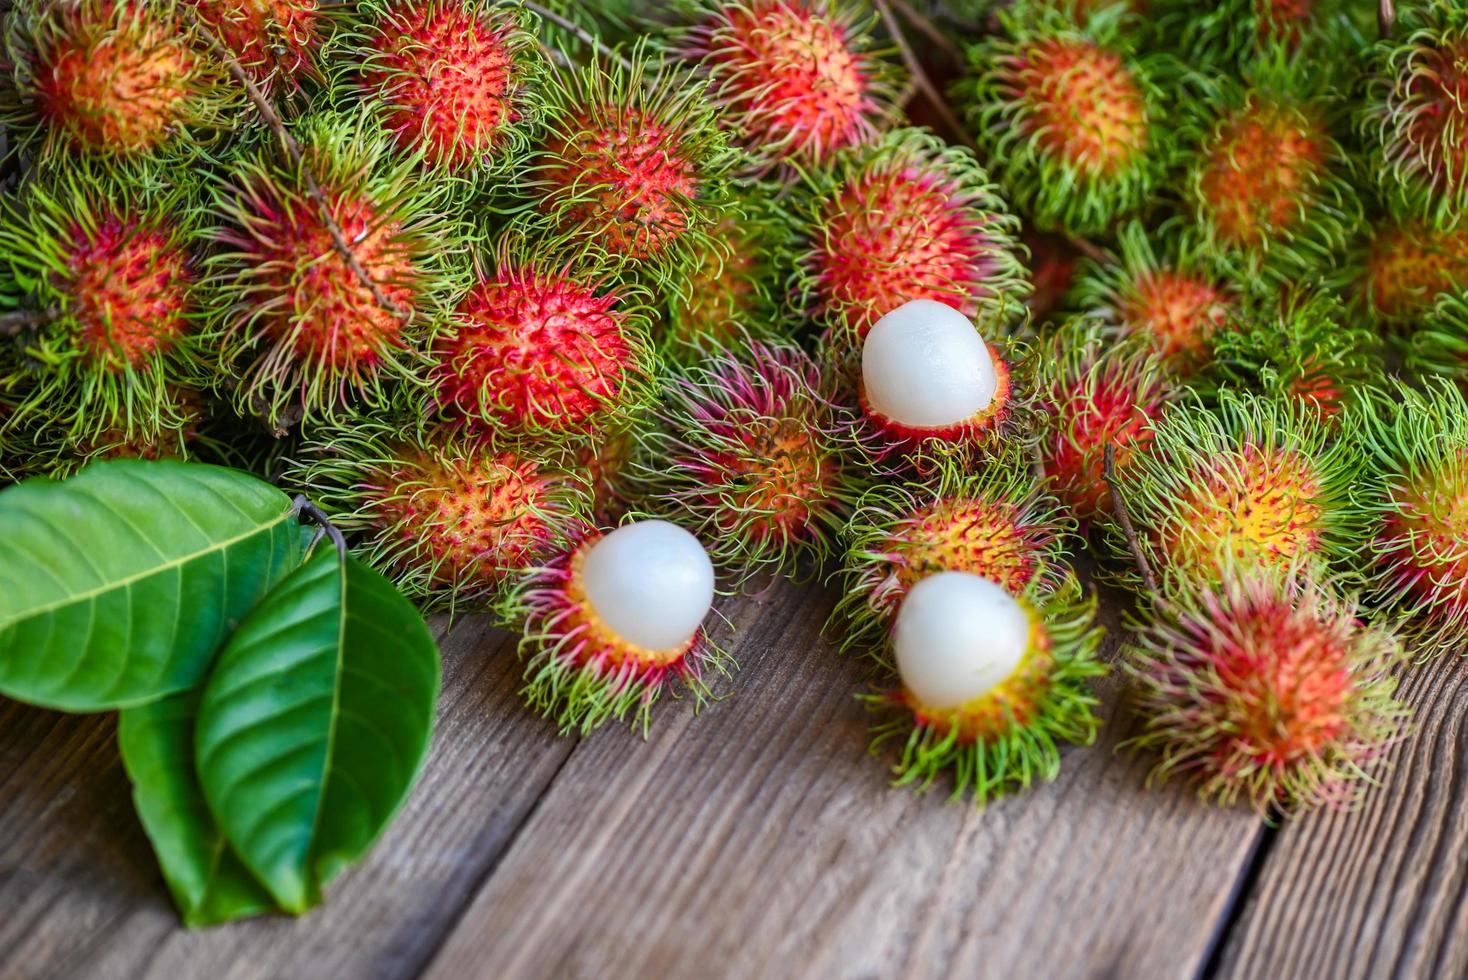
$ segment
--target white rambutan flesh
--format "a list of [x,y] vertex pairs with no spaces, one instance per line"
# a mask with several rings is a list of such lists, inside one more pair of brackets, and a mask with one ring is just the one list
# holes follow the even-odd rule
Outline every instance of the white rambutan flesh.
[[605,626],[631,645],[650,651],[670,651],[689,642],[697,633],[713,602],[714,570],[704,547],[692,534],[666,521],[648,520],[625,525],[593,543],[585,557],[581,575],[587,600]]
[[926,430],[958,425],[986,411],[993,404],[1000,385],[994,359],[974,324],[958,310],[937,301],[921,299],[908,302],[879,319],[865,339],[862,354],[862,378],[866,401],[872,411],[903,426]]
[[937,710],[957,707],[984,695],[1013,675],[1030,645],[1031,619],[1026,607],[998,585],[982,577],[964,572],[942,572],[923,579],[911,588],[898,613],[894,627],[893,640],[896,663],[903,686],[924,709]]

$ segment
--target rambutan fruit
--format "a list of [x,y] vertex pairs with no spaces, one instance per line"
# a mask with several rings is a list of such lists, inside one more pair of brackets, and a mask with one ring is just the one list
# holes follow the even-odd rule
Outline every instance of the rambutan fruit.
[[855,648],[884,655],[883,643],[904,597],[919,580],[939,572],[966,572],[991,581],[1012,594],[1022,594],[1034,583],[1053,591],[1069,573],[1064,563],[1066,539],[1076,528],[1034,474],[1028,453],[1011,451],[977,470],[953,460],[939,460],[921,482],[895,482],[874,487],[862,495],[841,537],[849,544],[842,567],[842,595],[826,628],[842,652]]
[[1224,324],[1238,301],[1238,291],[1230,280],[1217,274],[1193,237],[1171,224],[1150,234],[1140,222],[1130,222],[1118,232],[1119,256],[1117,262],[1104,264],[1086,260],[1076,278],[1069,305],[1089,316],[1100,318],[1124,335],[1138,335],[1178,366],[1193,369],[1207,358],[1210,336]]
[[[1302,399],[1271,399],[1225,388],[1211,407],[1195,398],[1173,402],[1152,427],[1152,443],[1116,470],[1117,486],[1149,564],[1167,580],[1214,575],[1226,560],[1249,566],[1321,566],[1347,555],[1364,522],[1360,508],[1352,504],[1351,491],[1363,464],[1353,438],[1336,438],[1338,426],[1323,418],[1317,407]],[[1130,562],[1133,553],[1119,520],[1107,519],[1104,526],[1115,553]]]
[[526,659],[524,695],[531,707],[553,719],[563,733],[586,733],[610,719],[629,721],[646,735],[652,706],[665,691],[690,693],[699,707],[710,699],[709,672],[728,676],[734,661],[712,641],[703,625],[714,594],[714,570],[698,539],[675,525],[655,520],[626,524],[607,535],[587,528],[578,540],[523,576],[506,605],[509,618],[524,625],[521,652]]
[[837,150],[874,141],[886,122],[897,115],[893,68],[870,43],[871,15],[847,0],[699,0],[691,17],[693,24],[673,43],[677,54],[695,63],[700,74],[708,79],[710,96],[719,107],[719,122],[733,131],[757,165],[823,166]]
[[1436,382],[1419,391],[1397,383],[1367,413],[1365,429],[1370,476],[1359,499],[1376,526],[1359,549],[1377,599],[1403,616],[1402,629],[1411,647],[1424,656],[1452,650],[1463,652],[1468,641],[1468,395],[1444,382]]
[[520,8],[485,0],[371,0],[359,10],[361,19],[344,40],[351,53],[349,87],[358,87],[379,104],[384,124],[405,152],[421,151],[429,164],[456,173],[497,174],[521,157],[530,144],[527,128],[536,115],[535,98],[541,66],[532,36],[522,27]]
[[1368,771],[1399,736],[1408,709],[1392,697],[1396,684],[1391,669],[1400,661],[1401,645],[1389,631],[1367,624],[1353,597],[1343,597],[1333,585],[1294,570],[1269,570],[1226,562],[1206,578],[1192,579],[1167,602],[1151,605],[1136,628],[1125,661],[1144,728],[1131,745],[1161,751],[1153,778],[1180,777],[1196,785],[1201,796],[1227,806],[1244,798],[1263,816],[1352,803],[1369,777]]
[[1468,12],[1456,3],[1434,2],[1402,5],[1395,37],[1381,40],[1375,47],[1365,96],[1356,119],[1365,150],[1360,156],[1363,179],[1376,182],[1389,209],[1399,218],[1423,220],[1442,230],[1456,227],[1468,206]]
[[847,413],[835,405],[835,384],[809,356],[793,345],[746,340],[667,379],[654,423],[638,430],[632,474],[645,507],[653,513],[675,517],[708,544],[713,561],[743,581],[757,573],[792,574],[815,571],[830,548],[861,485],[844,453],[841,430],[853,424]]
[[1004,32],[970,48],[971,77],[959,84],[957,94],[967,104],[972,132],[995,176],[1039,228],[1084,236],[1105,231],[1114,221],[1137,210],[1155,191],[1170,158],[1163,122],[1163,97],[1157,82],[1168,74],[1171,63],[1165,56],[1141,53],[1136,46],[1131,13],[1119,4],[1085,16],[1083,24],[1052,3],[1023,0],[998,14]]
[[1322,284],[1339,286],[1338,262],[1362,219],[1362,205],[1342,173],[1346,156],[1331,134],[1334,112],[1333,100],[1312,60],[1279,52],[1251,61],[1244,85],[1220,74],[1178,132],[1194,148],[1186,170],[1185,197],[1208,250],[1241,282],[1267,281],[1286,286],[1303,277]]
[[192,13],[265,93],[297,90],[304,81],[319,79],[321,52],[325,41],[327,14],[319,0],[184,0]]
[[916,784],[924,789],[942,772],[952,772],[954,799],[970,792],[979,805],[1038,780],[1052,780],[1060,768],[1058,742],[1090,744],[1098,726],[1090,679],[1105,672],[1105,665],[1094,658],[1103,632],[1094,625],[1095,600],[1086,597],[1072,574],[1053,592],[1035,585],[1013,594],[992,581],[964,572],[940,572],[916,582],[903,600],[893,625],[891,647],[902,686],[897,691],[867,699],[894,716],[873,728],[873,753],[887,742],[900,743],[900,755],[894,767],[897,785]]
[[687,268],[693,258],[716,246],[710,232],[730,209],[727,177],[737,157],[716,124],[716,111],[703,84],[682,70],[656,69],[641,46],[609,65],[598,55],[588,66],[566,74],[563,83],[544,89],[546,126],[531,157],[525,189],[533,201],[524,217],[544,228],[547,252],[565,252],[602,264],[629,264],[648,271],[662,285],[672,270]]
[[[412,162],[394,155],[392,142],[364,112],[352,115],[323,114],[306,118],[294,126],[305,166],[280,158],[279,147],[269,146],[241,155],[213,189],[216,253],[208,260],[223,374],[238,379],[233,398],[242,414],[261,416],[272,428],[287,429],[293,420],[331,417],[347,404],[382,405],[386,381],[416,378],[446,300],[460,289],[462,245],[446,212],[445,184],[417,181]],[[320,189],[320,200],[312,193],[306,167]]]
[[1418,377],[1436,376],[1451,379],[1464,391],[1468,391],[1468,288],[1444,294],[1429,312],[1424,315],[1421,328],[1414,332],[1409,339],[1404,361],[1409,372]]
[[1395,327],[1415,328],[1442,294],[1468,289],[1468,228],[1440,231],[1422,221],[1381,219],[1354,255],[1352,265],[1357,270],[1352,290],[1356,303],[1378,322]]
[[394,579],[403,591],[431,608],[482,609],[503,598],[515,578],[565,546],[589,515],[589,490],[581,476],[525,453],[501,450],[462,432],[440,431],[415,432],[365,418],[317,429],[287,468],[282,482],[304,489],[343,531],[360,536],[355,549],[361,558]]
[[892,132],[879,144],[840,154],[828,170],[811,178],[818,183],[804,219],[805,250],[799,257],[798,293],[825,331],[826,343],[842,357],[856,351],[876,321],[910,300],[927,299],[944,303],[971,317],[1000,320],[1020,313],[1029,288],[1017,245],[1018,219],[1007,213],[998,191],[967,150],[947,146],[925,131],[906,129]]
[[495,254],[493,271],[481,271],[478,281],[460,300],[452,317],[453,331],[442,334],[432,346],[433,367],[428,375],[438,403],[450,418],[463,419],[499,437],[575,440],[621,424],[654,397],[654,364],[647,337],[648,316],[634,288],[609,285],[607,277],[576,270],[572,265],[557,267],[536,264],[529,246],[505,238]]
[[1083,532],[1109,510],[1110,502],[1104,467],[1107,447],[1112,447],[1116,467],[1126,467],[1133,454],[1151,445],[1155,424],[1174,392],[1163,357],[1138,337],[1117,337],[1112,329],[1082,318],[1068,321],[1042,341],[1033,357],[1040,365],[1036,401],[1041,424],[1038,458],[1050,491],[1062,502]]
[[0,86],[0,119],[17,144],[38,143],[46,154],[62,150],[103,157],[137,157],[169,150],[192,152],[216,130],[227,126],[240,102],[228,85],[223,67],[210,61],[181,12],[179,0],[16,0],[6,17],[3,62],[11,76],[9,85]]
[[33,425],[54,430],[59,441],[89,441],[110,430],[122,439],[149,441],[182,424],[169,393],[174,386],[194,383],[208,374],[198,338],[200,323],[199,265],[191,246],[198,227],[183,190],[164,188],[156,173],[133,167],[99,169],[80,161],[26,186],[0,208],[0,303],[26,322],[13,341],[20,356],[14,370],[29,380],[24,395],[1,426]]
[[1357,55],[1366,47],[1348,0],[1221,0],[1203,7],[1188,0],[1151,0],[1147,16],[1157,34],[1178,47],[1189,63],[1232,71],[1262,53],[1280,46],[1292,52],[1304,49],[1312,53],[1316,70],[1333,71],[1352,55]]

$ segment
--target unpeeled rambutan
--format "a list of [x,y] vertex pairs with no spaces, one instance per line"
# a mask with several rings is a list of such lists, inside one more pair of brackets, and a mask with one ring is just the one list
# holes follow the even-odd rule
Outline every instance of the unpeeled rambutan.
[[893,628],[892,653],[903,685],[897,691],[867,698],[870,705],[893,716],[873,729],[872,751],[891,741],[902,746],[894,769],[897,784],[926,787],[942,772],[952,772],[954,799],[970,792],[979,805],[1039,779],[1052,780],[1060,768],[1058,742],[1090,744],[1098,726],[1090,680],[1107,669],[1094,658],[1103,632],[1094,625],[1095,599],[1085,597],[1073,574],[1052,592],[1033,584],[1021,593],[1010,593],[990,581],[963,572],[944,572],[920,580],[905,597]]
[[880,318],[912,299],[937,300],[969,316],[998,320],[1018,314],[1029,287],[1015,238],[1019,220],[1007,213],[999,193],[968,151],[945,145],[929,133],[911,129],[891,132],[880,144],[844,153],[820,176],[803,224],[804,252],[798,257],[800,295],[824,328],[826,342],[840,356],[850,356]]
[[644,508],[679,520],[708,543],[712,559],[742,580],[762,571],[794,575],[805,561],[813,572],[827,553],[860,486],[854,468],[843,456],[841,430],[852,425],[849,416],[834,404],[835,386],[806,354],[795,346],[746,340],[734,348],[709,358],[666,380],[662,402],[653,424],[638,429],[633,473]]
[[1041,343],[1033,357],[1039,363],[1036,401],[1042,428],[1038,449],[1039,461],[1051,491],[1064,504],[1083,531],[1110,509],[1109,489],[1105,476],[1106,447],[1112,447],[1116,467],[1125,467],[1135,453],[1151,446],[1154,424],[1173,394],[1164,359],[1139,338],[1118,338],[1112,330],[1081,318],[1065,323]]
[[383,422],[360,419],[317,430],[288,466],[283,482],[304,489],[343,531],[360,535],[355,550],[364,560],[392,578],[407,593],[432,608],[479,609],[495,604],[524,569],[537,565],[571,540],[589,514],[589,491],[582,477],[525,453],[499,450],[482,440],[461,433],[442,431],[415,432]]
[[[1227,389],[1219,392],[1216,405],[1207,406],[1196,398],[1172,403],[1153,427],[1152,443],[1115,471],[1120,492],[1148,563],[1168,580],[1212,576],[1226,560],[1249,566],[1320,566],[1347,555],[1363,524],[1360,509],[1351,503],[1351,490],[1362,464],[1352,438],[1336,438],[1336,430],[1312,404],[1300,399],[1272,399]],[[1107,520],[1105,529],[1116,554],[1129,562],[1132,554],[1119,520]]]
[[1118,232],[1119,261],[1103,264],[1088,259],[1077,275],[1070,301],[1073,307],[1089,316],[1098,317],[1126,335],[1138,335],[1181,367],[1193,368],[1206,359],[1210,337],[1224,324],[1238,300],[1238,291],[1228,279],[1217,274],[1193,237],[1172,223],[1150,234],[1140,222],[1130,222]]
[[241,156],[214,189],[215,253],[209,260],[211,286],[215,290],[222,373],[239,379],[233,395],[241,413],[258,415],[274,428],[288,428],[293,419],[330,416],[354,400],[370,405],[383,403],[385,378],[413,378],[446,297],[458,290],[457,262],[463,249],[445,212],[444,184],[417,181],[412,163],[394,155],[391,141],[366,114],[309,116],[294,127],[304,158],[357,269],[342,252],[299,164],[280,159],[280,148],[271,146]]
[[885,654],[882,644],[907,591],[922,578],[943,571],[965,572],[982,577],[1019,596],[1034,583],[1053,591],[1067,574],[1064,558],[1066,537],[1076,528],[1035,476],[1027,453],[1012,450],[975,471],[955,460],[936,460],[922,482],[896,482],[874,487],[862,495],[841,536],[848,545],[841,572],[844,588],[826,629],[842,652],[855,648]]
[[1353,267],[1358,271],[1352,289],[1356,302],[1377,321],[1392,326],[1412,328],[1417,326],[1442,294],[1468,289],[1468,228],[1440,231],[1421,221],[1398,221],[1384,218],[1376,224],[1354,257]]
[[1437,376],[1452,379],[1463,391],[1468,391],[1468,287],[1442,295],[1430,311],[1424,314],[1421,327],[1410,336],[1405,358],[1406,365],[1413,374],[1419,377]]
[[1239,280],[1252,282],[1261,278],[1285,286],[1304,276],[1332,285],[1339,284],[1338,261],[1362,219],[1362,207],[1350,183],[1342,175],[1345,155],[1331,134],[1334,111],[1333,97],[1311,60],[1277,50],[1252,62],[1243,84],[1220,74],[1179,131],[1184,140],[1195,147],[1187,169],[1185,197],[1206,246]]
[[870,25],[847,0],[702,0],[693,15],[694,23],[674,44],[678,54],[696,63],[700,74],[708,78],[711,97],[720,107],[720,124],[732,129],[757,164],[823,165],[835,151],[875,140],[882,123],[895,114],[892,71],[881,54],[869,45]]
[[362,9],[363,20],[346,42],[357,53],[347,85],[360,87],[380,105],[382,119],[403,151],[421,151],[428,163],[458,173],[498,173],[528,148],[527,126],[535,114],[534,97],[541,69],[532,38],[521,26],[519,9],[487,0],[373,0]]
[[179,0],[65,0],[19,0],[6,15],[4,62],[11,75],[11,84],[0,87],[0,113],[8,131],[20,143],[38,142],[46,153],[65,149],[89,156],[137,157],[165,150],[195,151],[212,131],[225,126],[239,103],[227,84],[223,66],[212,63],[180,12]]
[[184,0],[191,12],[265,92],[297,89],[304,80],[318,78],[325,33],[325,15],[318,0]]
[[647,315],[634,289],[607,285],[607,279],[567,265],[559,268],[537,265],[529,249],[507,239],[496,252],[493,271],[482,272],[478,282],[460,299],[452,318],[454,330],[439,337],[432,348],[434,364],[429,376],[438,402],[450,417],[467,420],[500,436],[578,439],[620,424],[653,397],[652,361],[647,334]]
[[1137,210],[1152,194],[1166,168],[1169,154],[1162,124],[1164,103],[1157,82],[1171,64],[1165,57],[1139,53],[1130,12],[1118,4],[1086,16],[1083,24],[1051,3],[1023,1],[998,14],[1004,32],[971,48],[969,59],[973,76],[960,84],[958,94],[967,103],[973,135],[985,151],[984,159],[1006,189],[1039,228],[1083,235],[1105,231],[1115,220]]
[[1157,33],[1182,50],[1191,65],[1205,65],[1226,71],[1247,65],[1253,58],[1280,46],[1290,51],[1307,50],[1314,56],[1316,70],[1335,71],[1343,60],[1359,53],[1364,44],[1353,20],[1350,0],[1219,0],[1204,7],[1188,0],[1150,0],[1147,15]]
[[1179,777],[1195,783],[1201,795],[1227,806],[1242,797],[1264,816],[1353,802],[1368,771],[1399,735],[1407,709],[1392,697],[1396,683],[1391,671],[1400,658],[1400,644],[1390,632],[1365,623],[1353,597],[1342,597],[1334,586],[1298,572],[1245,568],[1228,561],[1208,577],[1191,580],[1165,603],[1153,604],[1139,623],[1125,660],[1145,729],[1130,744],[1161,751],[1154,778]]
[[1468,637],[1468,397],[1447,383],[1437,382],[1419,391],[1397,383],[1367,413],[1365,432],[1370,476],[1359,499],[1374,521],[1375,531],[1364,540],[1359,550],[1378,599],[1404,616],[1403,629],[1411,645],[1424,656],[1451,650],[1462,652]]
[[716,111],[703,85],[686,72],[654,68],[641,46],[609,66],[599,56],[546,90],[546,126],[534,151],[526,189],[533,198],[525,215],[547,232],[545,248],[607,264],[628,263],[653,270],[663,278],[714,245],[709,233],[730,207],[727,175],[737,157],[716,125]]

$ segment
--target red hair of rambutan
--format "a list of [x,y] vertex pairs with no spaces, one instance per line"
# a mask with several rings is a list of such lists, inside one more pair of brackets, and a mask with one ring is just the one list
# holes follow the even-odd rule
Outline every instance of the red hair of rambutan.
[[1384,321],[1411,325],[1414,319],[1428,312],[1439,295],[1468,286],[1468,228],[1439,231],[1421,222],[1390,222],[1376,228],[1360,259],[1360,275],[1355,285],[1356,295],[1368,310]]
[[1397,594],[1441,610],[1442,615],[1456,620],[1468,616],[1468,529],[1468,447],[1440,462],[1435,472],[1416,474],[1415,485],[1393,488],[1394,512],[1387,515],[1374,545],[1378,562],[1390,570],[1388,587]]
[[1184,777],[1197,784],[1201,795],[1228,804],[1243,796],[1261,813],[1351,803],[1365,770],[1397,739],[1405,708],[1390,697],[1395,686],[1390,670],[1400,658],[1401,646],[1389,632],[1363,624],[1353,600],[1339,598],[1332,586],[1291,573],[1279,574],[1224,565],[1219,579],[1193,581],[1172,600],[1157,604],[1138,631],[1127,661],[1146,728],[1132,744],[1161,749],[1156,775]]
[[578,435],[598,428],[621,409],[645,400],[647,352],[639,312],[622,292],[564,269],[553,272],[513,258],[504,258],[496,272],[473,287],[457,306],[455,333],[442,337],[433,350],[438,401],[453,414],[504,432]]
[[513,130],[525,116],[527,63],[521,53],[527,40],[511,15],[490,5],[411,0],[386,5],[363,45],[367,53],[361,81],[385,103],[385,124],[405,150],[423,149],[429,161],[460,170],[502,156],[512,144],[523,141]]
[[251,76],[253,81],[269,90],[279,85],[295,87],[302,77],[314,77],[317,73],[317,54],[322,44],[322,20],[318,0],[185,0],[209,31]]
[[701,21],[687,32],[680,54],[696,62],[709,79],[714,100],[723,107],[723,118],[755,156],[764,162],[793,161],[821,164],[836,150],[875,140],[879,121],[890,112],[887,72],[881,59],[862,45],[863,31],[850,10],[826,0],[717,0],[703,12]]
[[1222,122],[1196,175],[1199,199],[1204,202],[1217,237],[1232,247],[1260,248],[1272,234],[1286,234],[1302,217],[1301,199],[1313,186],[1315,176],[1325,169],[1328,153],[1320,125],[1305,114],[1268,101],[1250,99],[1242,109]]
[[1209,337],[1226,321],[1228,307],[1227,296],[1217,283],[1204,274],[1173,269],[1143,270],[1130,282],[1117,311],[1120,323],[1150,338],[1163,353],[1197,358],[1204,355]]

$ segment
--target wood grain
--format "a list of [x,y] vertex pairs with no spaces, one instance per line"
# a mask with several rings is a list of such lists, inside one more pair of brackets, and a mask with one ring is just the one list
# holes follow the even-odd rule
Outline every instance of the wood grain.
[[833,595],[781,587],[740,643],[739,694],[695,719],[686,706],[662,714],[645,746],[621,730],[603,729],[577,746],[535,812],[431,965],[429,977],[728,976],[1193,976],[1201,969],[1261,827],[1249,813],[1202,808],[1181,789],[1144,790],[1145,762],[1114,752],[1127,724],[1114,685],[1104,692],[1111,723],[1100,745],[1069,750],[1058,781],[984,810],[889,788],[882,765],[865,755],[867,716],[852,696],[862,685],[856,661],[837,658],[817,634]]
[[1417,731],[1393,751],[1393,770],[1355,812],[1317,814],[1281,827],[1222,957],[1219,976],[1289,978],[1468,977],[1468,663],[1452,657],[1407,669],[1400,695],[1415,708]]

